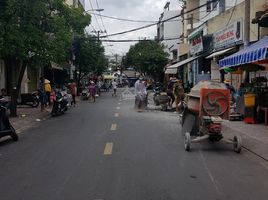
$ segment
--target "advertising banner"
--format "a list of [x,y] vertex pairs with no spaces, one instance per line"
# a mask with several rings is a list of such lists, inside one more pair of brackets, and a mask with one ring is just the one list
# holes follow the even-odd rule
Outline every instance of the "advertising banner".
[[201,30],[200,33],[199,31],[197,35],[196,33],[193,37],[189,38],[189,42],[190,50],[191,55],[194,55],[203,51],[203,33]]
[[234,45],[242,41],[243,40],[242,21],[243,20],[239,20],[214,33],[213,36],[214,49],[216,50],[221,49],[224,47],[226,48]]

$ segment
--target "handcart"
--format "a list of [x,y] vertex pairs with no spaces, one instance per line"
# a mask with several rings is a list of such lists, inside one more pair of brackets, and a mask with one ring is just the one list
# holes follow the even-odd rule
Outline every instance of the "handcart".
[[[218,142],[223,139],[222,126],[222,122],[224,119],[229,120],[230,104],[230,93],[228,89],[226,89],[225,85],[220,83],[208,81],[200,81],[196,86],[192,88],[191,92],[187,96],[187,100],[186,107],[183,113],[182,118],[182,133],[184,137],[184,146],[186,151],[190,151],[192,142],[193,143],[201,142],[207,140],[213,142]],[[241,136],[235,135],[232,141],[227,140],[223,140],[224,142],[233,144],[234,151],[238,153],[241,151]]]

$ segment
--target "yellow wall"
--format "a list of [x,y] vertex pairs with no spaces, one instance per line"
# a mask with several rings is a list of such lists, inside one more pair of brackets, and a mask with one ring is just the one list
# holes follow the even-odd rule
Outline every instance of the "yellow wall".
[[[217,31],[222,29],[228,24],[229,18],[230,20],[229,24],[230,24],[240,19],[244,19],[245,2],[243,2],[239,4],[235,7],[236,8],[230,9],[213,18],[209,20],[208,21],[208,34],[212,34]],[[256,0],[251,0],[251,7],[250,9],[251,11],[250,16],[251,14],[250,22],[254,17],[255,19],[255,13],[258,11],[262,11],[266,8],[263,7],[264,3],[264,1]],[[257,40],[258,32],[257,24],[252,24],[251,22],[250,27],[250,41],[255,41]],[[267,28],[261,28],[261,36],[266,35],[267,33]],[[244,28],[242,28],[243,32],[243,36],[244,34]]]

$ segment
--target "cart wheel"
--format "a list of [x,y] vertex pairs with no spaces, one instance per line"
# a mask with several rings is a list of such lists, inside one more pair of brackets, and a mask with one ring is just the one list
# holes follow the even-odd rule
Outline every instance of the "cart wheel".
[[233,140],[234,150],[236,153],[240,153],[241,151],[242,141],[240,136],[234,136]]
[[190,133],[188,132],[186,132],[184,138],[184,146],[186,151],[190,151],[190,147],[191,141]]

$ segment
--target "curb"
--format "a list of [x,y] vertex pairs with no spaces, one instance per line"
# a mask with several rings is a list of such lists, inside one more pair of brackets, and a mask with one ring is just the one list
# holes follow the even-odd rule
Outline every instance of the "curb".
[[246,149],[259,157],[267,161],[268,161],[268,144],[264,142],[248,136],[245,134],[237,130],[231,128],[226,124],[223,123],[222,125],[223,135],[225,135],[227,139],[233,139],[234,135],[239,135],[242,139],[242,146],[245,150]]

